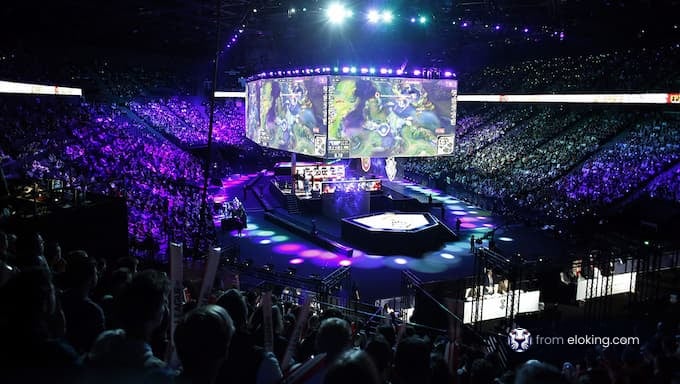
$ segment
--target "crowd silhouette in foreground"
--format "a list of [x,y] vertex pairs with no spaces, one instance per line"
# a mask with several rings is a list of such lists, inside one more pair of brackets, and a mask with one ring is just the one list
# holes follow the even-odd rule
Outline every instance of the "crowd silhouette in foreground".
[[[104,263],[80,249],[63,253],[52,241],[49,247],[39,233],[18,237],[0,232],[0,330],[0,363],[2,382],[109,383],[328,383],[393,383],[397,384],[444,383],[670,383],[678,381],[679,331],[676,318],[660,323],[654,334],[641,345],[613,346],[603,350],[584,346],[582,359],[561,362],[560,368],[550,363],[533,360],[504,367],[495,352],[481,342],[463,343],[441,334],[421,333],[410,327],[387,321],[370,330],[360,321],[349,319],[339,310],[314,308],[308,314],[302,305],[273,295],[271,311],[265,311],[262,292],[255,289],[244,291],[235,288],[214,292],[212,304],[198,306],[195,301],[185,304],[175,324],[171,324],[169,307],[170,282],[165,273],[152,269],[139,270],[136,258],[124,257],[112,263]],[[293,332],[301,316],[302,332],[291,342]],[[271,324],[271,337],[266,330],[267,324]]]

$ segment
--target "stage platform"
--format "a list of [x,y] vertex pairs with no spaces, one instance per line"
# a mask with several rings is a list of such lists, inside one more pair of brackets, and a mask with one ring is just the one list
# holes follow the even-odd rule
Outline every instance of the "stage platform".
[[[439,191],[430,189],[405,181],[397,181],[387,184],[389,188],[408,198],[416,199],[427,212],[428,196],[432,195],[433,203],[428,212],[455,231],[456,218],[461,219],[460,240],[443,243],[438,249],[425,252],[418,256],[400,254],[380,255],[354,246],[343,240],[340,220],[329,218],[320,213],[310,213],[288,214],[284,208],[270,192],[268,187],[272,176],[267,173],[250,190],[263,192],[262,200],[257,198],[249,189],[243,202],[248,213],[248,225],[241,238],[235,238],[236,232],[221,232],[217,221],[219,240],[225,244],[238,242],[241,259],[251,259],[254,265],[273,264],[277,270],[296,269],[299,276],[316,275],[324,276],[341,266],[352,266],[352,278],[362,291],[363,301],[389,297],[400,290],[401,270],[409,269],[421,278],[423,282],[456,279],[471,275],[474,264],[469,242],[471,236],[482,238],[494,229],[497,246],[506,252],[520,252],[530,258],[546,257],[554,261],[564,256],[569,248],[565,241],[554,239],[547,231],[513,222],[511,218],[500,217]],[[353,249],[352,256],[331,250],[315,241],[310,235],[313,224],[321,236]],[[265,210],[289,215],[301,230],[293,231],[265,218]],[[224,183],[223,198],[243,197],[244,178],[236,178]],[[267,202],[267,210],[261,201]]]
[[407,255],[420,258],[425,252],[434,251],[442,247],[445,243],[457,241],[459,237],[430,213],[396,212],[382,212],[341,219],[341,229],[342,239],[366,252],[379,255]]

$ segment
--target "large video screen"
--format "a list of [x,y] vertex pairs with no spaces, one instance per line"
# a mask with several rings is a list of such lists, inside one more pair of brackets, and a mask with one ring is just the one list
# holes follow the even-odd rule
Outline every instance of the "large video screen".
[[[245,108],[246,116],[246,137],[251,140],[261,145],[260,133],[261,133],[260,127],[259,98],[259,91],[262,84],[262,80],[258,80],[256,81],[248,82],[246,85],[246,110]],[[266,139],[266,133],[262,132],[265,136]]]
[[246,133],[248,138],[263,146],[304,154],[323,157],[326,153],[326,98],[328,76],[309,76],[303,77],[259,80],[247,84],[247,126]]
[[454,149],[457,81],[451,80],[367,77],[369,76],[330,76],[328,110],[328,158],[388,157],[407,157],[449,155]]

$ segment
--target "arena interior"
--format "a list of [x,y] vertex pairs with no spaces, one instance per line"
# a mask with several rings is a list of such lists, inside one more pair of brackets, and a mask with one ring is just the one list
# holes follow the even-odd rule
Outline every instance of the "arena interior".
[[11,1],[2,5],[0,63],[0,383],[344,383],[389,384],[680,383],[680,21],[680,1],[586,0],[353,1],[293,0],[288,2],[231,0],[81,2],[69,0],[47,4]]

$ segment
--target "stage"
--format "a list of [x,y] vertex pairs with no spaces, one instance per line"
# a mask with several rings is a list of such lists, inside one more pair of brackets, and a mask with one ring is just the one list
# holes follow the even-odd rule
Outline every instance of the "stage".
[[[417,256],[401,254],[379,255],[350,245],[342,239],[341,221],[316,212],[288,213],[284,206],[268,189],[274,175],[267,173],[258,180],[244,196],[243,186],[256,175],[249,175],[225,181],[221,193],[225,199],[239,196],[248,214],[248,226],[242,232],[242,237],[236,237],[237,231],[222,232],[216,219],[219,241],[226,245],[237,242],[241,259],[251,259],[253,266],[272,264],[276,270],[285,271],[292,267],[299,276],[325,276],[341,266],[352,266],[352,278],[362,293],[362,300],[366,302],[392,296],[401,289],[401,270],[409,269],[424,281],[450,280],[470,276],[473,272],[473,257],[470,251],[470,237],[481,238],[495,229],[495,237],[498,248],[508,252],[521,252],[529,258],[545,257],[551,260],[556,260],[566,257],[567,244],[539,228],[529,227],[481,209],[440,191],[423,187],[406,181],[384,182],[384,188],[426,204],[431,194],[433,203],[428,212],[442,222],[442,206],[444,210],[443,221],[454,230],[457,217],[461,220],[460,240],[445,243],[439,248]],[[309,236],[314,225],[319,235],[353,248],[351,258],[341,252],[334,252],[318,244]],[[279,216],[293,222],[306,233],[302,234],[287,229],[265,218],[265,213]],[[252,191],[263,191],[262,198],[258,199]],[[484,245],[488,244],[488,239],[483,241]]]

